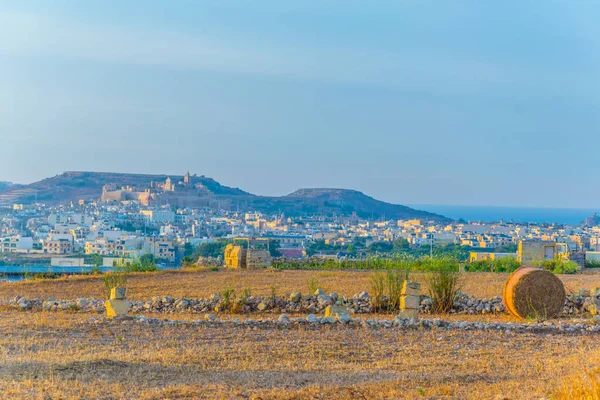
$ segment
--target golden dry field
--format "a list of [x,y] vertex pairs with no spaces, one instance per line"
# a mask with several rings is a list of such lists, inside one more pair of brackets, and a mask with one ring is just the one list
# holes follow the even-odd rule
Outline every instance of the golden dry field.
[[[218,293],[228,288],[233,288],[239,291],[245,288],[251,288],[253,295],[270,295],[274,287],[278,294],[299,290],[308,295],[308,282],[314,279],[323,290],[336,292],[341,295],[352,296],[356,293],[370,290],[372,272],[286,270],[282,271],[269,270],[243,271],[222,270],[218,271],[190,271],[186,270],[131,274],[128,281],[128,297],[135,300],[147,300],[155,296],[168,296],[176,298],[204,298],[213,293]],[[16,283],[0,283],[0,299],[7,299],[18,295],[30,298],[42,298],[73,299],[81,297],[92,297],[103,298],[105,293],[101,276],[72,276],[67,278],[28,281]],[[463,273],[462,292],[481,298],[487,298],[502,295],[502,288],[509,274],[495,273]],[[559,275],[568,291],[575,291],[579,289],[600,287],[600,272],[571,275]],[[424,282],[422,273],[411,273],[411,280]]]
[[[3,308],[0,312],[0,393],[3,399],[386,399],[600,399],[600,388],[596,373],[600,367],[600,349],[597,334],[522,333],[425,329],[382,329],[340,325],[314,326],[305,325],[248,327],[225,324],[194,326],[151,325],[128,322],[89,324],[90,313],[65,311],[57,312],[25,311]],[[128,285],[132,299],[148,299],[154,296],[201,298],[229,287],[252,287],[255,294],[269,294],[273,285],[281,293],[294,290],[308,291],[307,280],[316,279],[322,287],[348,296],[370,288],[370,272],[265,271],[243,272],[182,271],[131,275]],[[15,296],[69,299],[104,295],[101,277],[73,277],[65,279],[0,284],[0,299]],[[481,297],[500,295],[506,274],[464,274],[464,292]],[[572,288],[600,286],[600,274],[561,276],[566,285]],[[508,316],[455,316],[446,319],[512,321]],[[189,314],[163,315],[146,316],[184,320],[202,319],[202,315]],[[364,319],[390,316],[363,315]],[[262,318],[236,315],[237,318]]]
[[583,382],[586,372],[600,366],[600,354],[596,337],[583,335],[517,334],[493,332],[468,332],[368,329],[341,326],[256,328],[212,326],[157,326],[128,323],[106,324],[88,324],[84,322],[90,315],[66,312],[57,313],[11,311],[0,314],[0,393],[7,399],[185,399],[208,398],[316,399],[451,398],[459,399],[506,398],[512,399],[571,398]]

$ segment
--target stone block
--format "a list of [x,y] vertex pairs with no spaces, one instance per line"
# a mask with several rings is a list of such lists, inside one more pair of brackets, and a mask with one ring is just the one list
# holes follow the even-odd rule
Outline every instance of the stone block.
[[115,300],[124,300],[126,297],[126,288],[122,287],[116,287],[111,289],[110,299]]
[[107,314],[107,318],[111,319],[120,316],[125,316],[129,310],[131,305],[129,301],[123,300],[112,299],[106,301],[105,305]]
[[421,284],[416,282],[413,282],[405,281],[403,285],[402,291],[402,295],[409,296],[419,296],[421,293]]
[[353,312],[346,307],[340,306],[329,306],[325,308],[325,317],[332,317],[337,315],[338,314],[350,314]]
[[289,301],[293,303],[297,303],[301,301],[302,297],[301,292],[297,291],[292,293],[289,295]]
[[418,310],[416,309],[408,309],[400,311],[398,317],[402,319],[416,319],[418,316]]
[[325,317],[320,320],[320,323],[323,324],[335,324],[337,321],[337,317],[333,316],[329,316],[331,317]]
[[418,296],[402,296],[400,300],[400,307],[402,310],[411,309],[419,309],[420,307],[420,297]]
[[336,314],[336,317],[339,322],[345,324],[351,322],[351,317],[347,314],[338,314],[340,313]]

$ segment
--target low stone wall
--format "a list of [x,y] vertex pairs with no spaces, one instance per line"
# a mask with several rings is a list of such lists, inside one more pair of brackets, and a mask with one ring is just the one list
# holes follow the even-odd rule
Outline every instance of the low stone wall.
[[262,328],[267,329],[279,328],[286,329],[303,326],[311,327],[315,329],[335,326],[359,329],[393,329],[406,330],[415,329],[445,331],[496,331],[517,334],[521,333],[566,334],[595,334],[600,333],[600,325],[596,320],[560,322],[534,322],[526,323],[450,321],[439,319],[431,319],[423,318],[416,320],[398,317],[392,320],[380,319],[375,320],[358,318],[352,318],[347,315],[338,315],[334,317],[318,317],[312,314],[305,318],[295,318],[282,313],[279,318],[238,320],[238,319],[222,320],[211,314],[206,314],[203,320],[167,320],[137,316],[124,320],[111,320],[101,317],[92,317],[85,323],[94,324],[139,324],[176,327],[202,326],[225,327],[229,328],[242,327],[256,329]]
[[[335,293],[326,294],[320,289],[313,296],[302,296],[300,292],[289,293],[284,296],[264,296],[230,299],[226,299],[216,293],[205,299],[190,299],[163,297],[156,297],[147,301],[132,301],[131,314],[149,313],[194,313],[198,314],[218,312],[249,313],[289,313],[322,314],[328,305],[346,306],[353,314],[368,314],[374,311],[371,296],[366,292],[359,293],[351,298],[339,296]],[[92,298],[81,298],[72,300],[38,299],[28,299],[18,296],[3,304],[16,309],[54,311],[69,310],[101,313],[105,312],[104,300]],[[506,312],[501,298],[480,299],[460,293],[451,311],[454,314],[502,314]],[[584,292],[580,294],[568,296],[563,311],[564,315],[575,315],[587,312],[597,316],[600,307],[600,292],[592,294]],[[430,314],[432,301],[428,296],[421,296],[421,314]]]

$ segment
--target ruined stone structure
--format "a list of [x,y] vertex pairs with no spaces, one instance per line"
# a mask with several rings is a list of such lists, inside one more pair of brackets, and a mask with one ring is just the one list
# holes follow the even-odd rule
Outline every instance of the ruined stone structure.
[[167,177],[163,182],[150,182],[149,187],[140,187],[124,186],[120,188],[113,184],[104,185],[100,202],[111,202],[134,201],[146,206],[153,205],[161,205],[168,204],[179,207],[206,207],[220,209],[231,209],[231,200],[219,197],[213,193],[201,182],[202,178],[198,178],[189,174],[189,171],[183,178],[183,180],[178,182],[174,179]]

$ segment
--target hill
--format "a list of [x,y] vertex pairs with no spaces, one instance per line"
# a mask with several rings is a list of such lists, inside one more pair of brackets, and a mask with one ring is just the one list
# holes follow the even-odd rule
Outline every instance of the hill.
[[600,225],[600,216],[596,213],[589,217],[580,224],[580,226],[587,227],[592,227]]
[[15,185],[11,182],[5,181],[0,181],[0,190],[6,189]]
[[361,218],[390,219],[425,219],[442,220],[447,219],[439,215],[414,209],[401,205],[392,204],[377,200],[358,191],[346,189],[309,188],[298,190],[286,196],[278,197],[256,197],[251,204],[253,208],[269,212],[282,212],[286,215],[294,216],[314,214],[339,215],[350,215],[354,213]]
[[[197,199],[209,199],[204,204],[243,211],[253,210],[269,213],[283,213],[290,216],[311,215],[317,214],[347,216],[355,213],[362,218],[417,219],[450,220],[439,215],[377,200],[358,191],[346,189],[301,189],[288,195],[279,197],[258,196],[239,189],[222,185],[213,179],[203,176],[193,176],[194,183],[202,185],[205,189]],[[152,182],[164,182],[169,176],[174,182],[183,181],[183,176],[70,171],[62,174],[27,185],[22,185],[0,188],[0,204],[22,203],[27,204],[38,202],[48,204],[59,204],[75,202],[80,199],[89,200],[98,200],[101,196],[104,185],[111,185],[118,188],[128,186],[142,190],[149,187]],[[168,198],[176,203],[177,191]],[[188,192],[185,196],[186,204],[190,204],[190,195]]]
[[[4,188],[0,188],[0,204],[24,203],[25,204],[37,202],[49,204],[67,203],[81,199],[88,200],[96,200],[101,196],[103,185],[113,185],[117,187],[128,186],[144,188],[149,187],[152,182],[163,182],[169,177],[174,180],[183,180],[183,176],[169,175],[157,175],[99,172],[90,172],[68,171],[64,173],[30,184]],[[202,176],[194,178],[211,192],[216,195],[249,195],[240,189],[223,186],[211,178]]]

